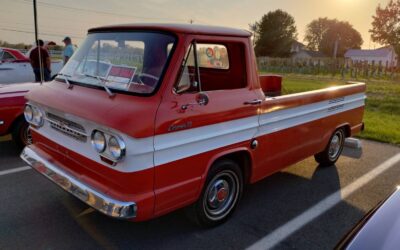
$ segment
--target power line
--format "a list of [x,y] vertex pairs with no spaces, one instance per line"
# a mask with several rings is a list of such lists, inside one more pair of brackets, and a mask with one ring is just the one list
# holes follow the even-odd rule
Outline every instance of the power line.
[[[38,0],[38,4],[46,7],[53,8],[57,8],[61,9],[79,11],[88,12],[106,15],[121,17],[127,17],[140,19],[155,20],[176,21],[185,21],[186,23],[186,20],[180,19],[164,18],[160,18],[148,17],[132,15],[116,13],[112,12],[102,11],[92,9],[88,9],[72,7],[68,6],[50,3],[39,1]],[[32,2],[28,0],[14,0],[22,3],[29,4]]]
[[[30,34],[34,34],[34,31],[21,30],[17,29],[4,28],[0,28],[0,30],[13,32],[24,33]],[[64,34],[47,33],[42,33],[41,31],[40,35],[47,36],[59,37],[63,37],[66,35]],[[85,37],[75,36],[70,36],[70,37],[79,39],[83,39]]]
[[[32,24],[30,23],[12,22],[10,22],[4,21],[0,19],[0,24],[4,26],[7,26],[7,28],[14,28],[18,29],[22,27],[10,27],[10,25],[19,25],[27,27],[32,27]],[[57,26],[52,26],[44,25],[40,25],[40,26],[45,28],[46,29],[59,29],[63,27]],[[75,29],[74,31],[78,32],[79,34],[79,31],[82,31],[82,29],[79,30]],[[51,30],[50,32],[52,32]]]

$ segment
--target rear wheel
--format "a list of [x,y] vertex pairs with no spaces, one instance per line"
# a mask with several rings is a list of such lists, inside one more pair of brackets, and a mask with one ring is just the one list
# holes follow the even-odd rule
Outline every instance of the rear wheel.
[[29,124],[23,119],[19,119],[14,126],[12,132],[12,138],[15,143],[19,149],[23,149],[26,145],[28,145],[32,143],[31,131],[30,133]]
[[209,173],[202,192],[198,201],[187,209],[189,218],[195,221],[199,226],[210,227],[218,225],[226,221],[233,213],[241,197],[243,190],[243,176],[240,168],[233,160],[225,159],[215,163],[212,167]]
[[322,166],[329,166],[334,165],[336,161],[337,161],[341,154],[344,146],[345,137],[345,133],[343,128],[338,128],[333,134],[330,139],[328,144],[325,149],[325,150],[319,153],[314,156],[316,161]]

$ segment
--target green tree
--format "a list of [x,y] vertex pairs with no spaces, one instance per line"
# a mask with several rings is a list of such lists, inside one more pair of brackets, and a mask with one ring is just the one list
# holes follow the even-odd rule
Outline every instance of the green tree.
[[297,32],[294,19],[291,15],[279,9],[268,13],[262,17],[260,21],[255,24],[256,30],[255,52],[257,56],[285,57],[289,55],[292,42],[297,38]]
[[307,25],[307,27],[304,40],[307,42],[307,47],[312,50],[319,50],[319,47],[323,39],[324,34],[328,31],[332,23],[332,21],[325,17],[326,18],[319,18],[313,21]]
[[376,9],[376,13],[373,17],[372,28],[368,31],[371,33],[371,37],[372,41],[377,42],[381,44],[388,45],[393,45],[397,53],[400,54],[400,0],[395,1],[391,0],[385,8],[382,8],[379,4]]
[[337,47],[337,56],[343,56],[345,52],[349,49],[356,49],[360,48],[363,42],[361,35],[358,31],[354,29],[350,23],[343,21],[339,21],[336,19],[321,18],[314,20],[310,23],[307,26],[305,37],[305,42],[307,43],[307,47],[313,50],[318,50],[329,56],[333,55],[336,45]]

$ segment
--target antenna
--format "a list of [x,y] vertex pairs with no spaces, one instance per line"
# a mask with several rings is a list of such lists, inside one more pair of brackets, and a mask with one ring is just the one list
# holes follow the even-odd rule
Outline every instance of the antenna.
[[33,0],[34,21],[35,31],[35,35],[36,45],[38,49],[39,60],[40,74],[40,81],[41,85],[43,83],[44,73],[42,60],[41,49],[39,45],[38,32],[37,12],[37,4],[36,0]]

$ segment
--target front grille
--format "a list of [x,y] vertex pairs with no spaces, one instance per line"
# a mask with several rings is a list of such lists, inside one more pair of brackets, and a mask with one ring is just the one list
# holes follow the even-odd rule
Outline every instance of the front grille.
[[51,113],[47,113],[47,120],[49,121],[51,128],[55,129],[57,131],[75,139],[82,142],[86,142],[87,140],[87,135],[85,130],[83,126],[77,123],[58,116]]

